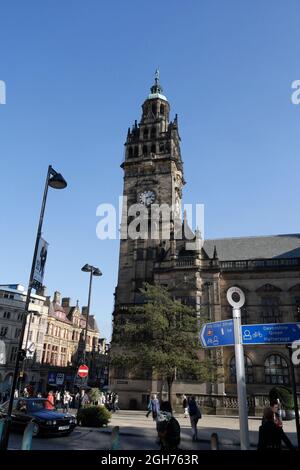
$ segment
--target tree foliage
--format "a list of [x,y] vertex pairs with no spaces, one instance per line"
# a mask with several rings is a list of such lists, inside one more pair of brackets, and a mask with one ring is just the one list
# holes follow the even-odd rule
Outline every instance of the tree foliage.
[[199,336],[201,322],[194,308],[189,307],[174,299],[165,287],[145,283],[142,291],[146,301],[142,305],[133,307],[119,317],[114,326],[114,341],[119,346],[113,350],[111,359],[114,366],[124,367],[128,370],[135,371],[143,369],[151,370],[154,374],[167,380],[169,393],[177,372],[194,377],[198,382],[216,381],[216,365],[212,359],[204,356],[200,359],[201,346]]

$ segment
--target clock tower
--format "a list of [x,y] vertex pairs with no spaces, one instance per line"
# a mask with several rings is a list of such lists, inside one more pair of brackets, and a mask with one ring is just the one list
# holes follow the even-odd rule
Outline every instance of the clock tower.
[[[153,272],[154,264],[163,253],[170,249],[171,239],[174,234],[174,227],[181,227],[181,208],[182,188],[184,184],[177,116],[170,122],[170,106],[159,81],[159,71],[155,73],[155,82],[151,88],[150,93],[142,105],[142,114],[140,122],[135,121],[134,125],[128,129],[127,138],[125,144],[125,159],[121,166],[124,172],[123,211],[122,216],[118,284],[116,289],[115,304],[116,313],[123,306],[139,303],[141,299],[140,289],[144,282],[153,282],[154,276]],[[143,213],[148,215],[148,223],[146,223],[146,235],[141,233],[132,238],[129,228],[134,218],[132,210],[138,203],[141,207]],[[163,207],[168,215],[170,223],[170,234],[162,231],[162,214],[154,220],[154,208]]]

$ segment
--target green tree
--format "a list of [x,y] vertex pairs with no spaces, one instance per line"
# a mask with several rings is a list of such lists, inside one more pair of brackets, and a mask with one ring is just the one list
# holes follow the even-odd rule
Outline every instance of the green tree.
[[111,362],[114,367],[121,367],[131,371],[148,370],[167,381],[169,400],[172,401],[172,388],[177,372],[192,376],[201,383],[208,381],[215,382],[217,378],[217,369],[215,361],[201,352],[201,345],[199,335],[201,323],[195,309],[185,305],[174,299],[169,291],[164,287],[145,283],[142,291],[145,301],[142,305],[133,307],[115,319],[113,342],[117,345],[113,350],[111,356]]

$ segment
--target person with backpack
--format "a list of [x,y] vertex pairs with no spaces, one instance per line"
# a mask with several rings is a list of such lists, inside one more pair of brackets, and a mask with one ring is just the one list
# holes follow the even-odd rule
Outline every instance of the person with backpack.
[[198,420],[202,417],[201,411],[195,399],[195,396],[193,396],[189,399],[188,404],[188,411],[189,413],[192,430],[192,438],[193,442],[198,440],[197,429]]
[[157,428],[159,443],[162,451],[172,451],[177,450],[180,443],[180,427],[179,423],[172,413],[172,408],[170,402],[165,401],[161,403],[160,410],[158,414],[157,421]]

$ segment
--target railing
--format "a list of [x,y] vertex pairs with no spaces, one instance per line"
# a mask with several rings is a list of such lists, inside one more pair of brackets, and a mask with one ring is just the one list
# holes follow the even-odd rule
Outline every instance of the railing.
[[276,267],[278,268],[295,267],[300,267],[300,258],[276,258],[272,259],[266,259],[246,260],[224,261],[220,261],[219,265],[222,270],[242,270],[263,269],[270,268],[272,269]]
[[192,257],[183,257],[176,260],[176,266],[179,267],[195,266],[195,259]]
[[[236,395],[217,395],[199,394],[195,396],[196,400],[199,404],[202,409],[207,412],[209,409],[211,412],[222,413],[227,411],[230,412],[231,410],[234,415],[238,411],[239,407],[238,398]],[[257,413],[260,415],[265,407],[269,406],[269,396],[264,394],[255,394],[247,397],[247,402],[248,412],[251,416]],[[177,395],[177,406],[182,408],[182,395]],[[299,406],[300,404],[300,397],[299,393],[297,397],[298,401]]]

